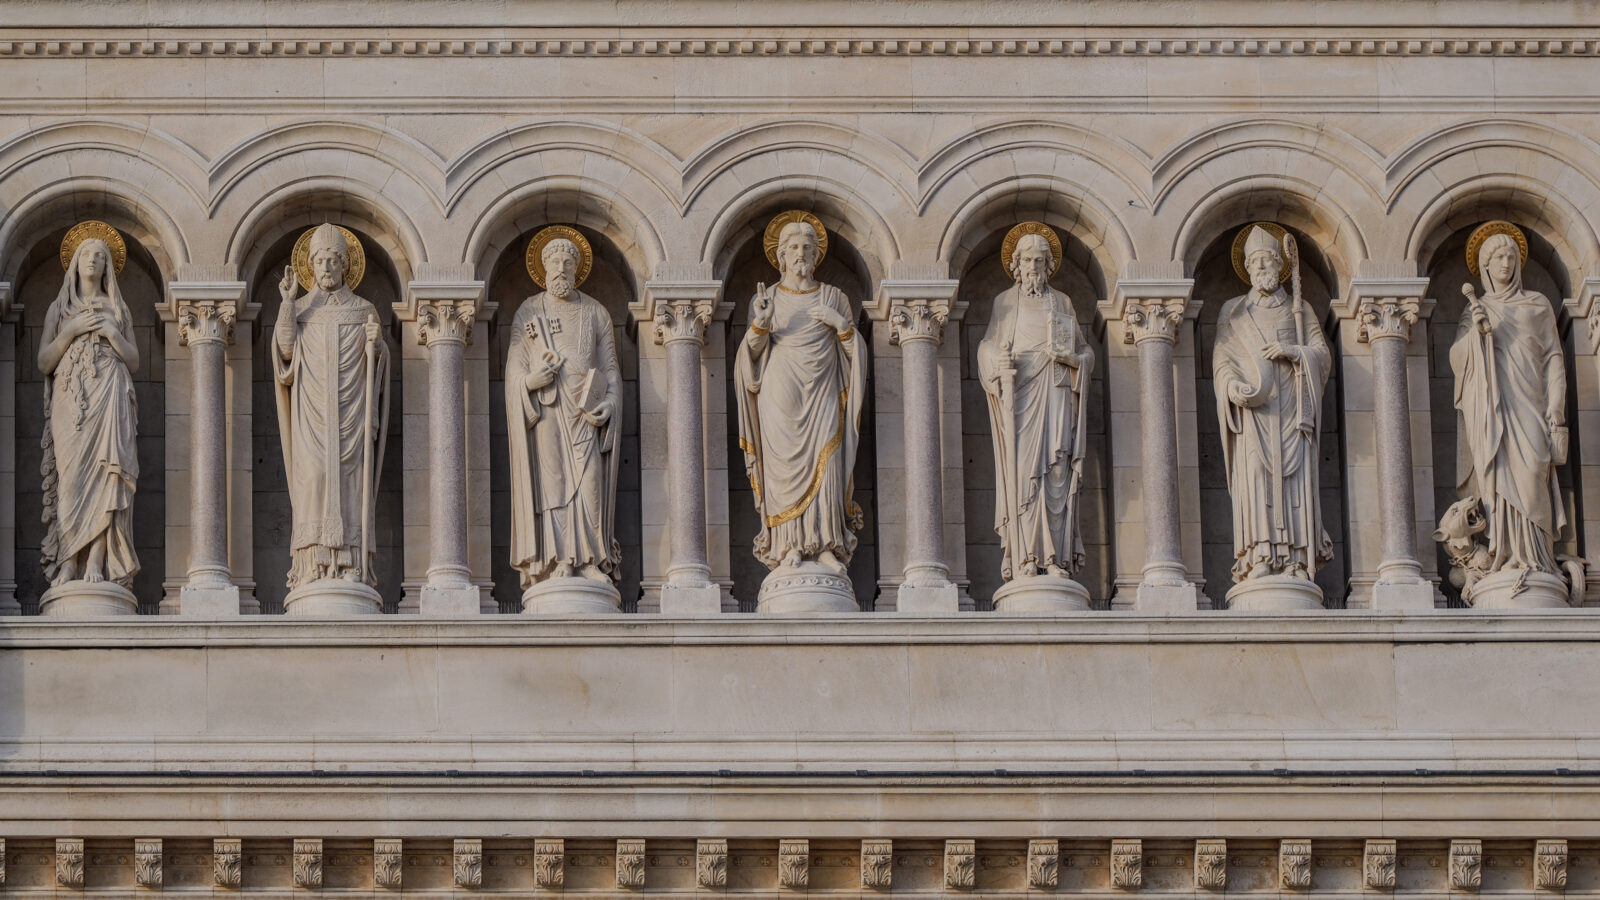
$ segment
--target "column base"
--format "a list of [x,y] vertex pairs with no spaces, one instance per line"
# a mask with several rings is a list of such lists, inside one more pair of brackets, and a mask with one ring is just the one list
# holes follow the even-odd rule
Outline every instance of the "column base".
[[758,594],[757,612],[767,614],[822,614],[859,612],[859,606],[850,581],[830,567],[814,561],[806,561],[797,566],[782,566],[771,571],[763,581]]
[[1370,596],[1370,608],[1376,610],[1407,610],[1411,611],[1435,609],[1435,590],[1432,584],[1424,580],[1418,580],[1413,582],[1390,582],[1380,581],[1374,584]]
[[896,601],[896,612],[916,614],[952,614],[960,611],[959,589],[952,583],[936,586],[919,586],[908,583],[903,583],[898,586]]
[[231,584],[223,585],[185,585],[181,587],[177,614],[186,616],[208,618],[234,617],[241,614],[240,593],[238,586]]
[[422,616],[459,616],[480,615],[482,611],[481,592],[477,586],[469,584],[455,585],[442,585],[424,584],[420,590],[418,613]]
[[1478,609],[1516,609],[1567,608],[1570,604],[1569,584],[1561,577],[1543,572],[1527,570],[1503,570],[1484,577],[1474,585],[1469,600],[1472,607]]
[[90,617],[137,614],[137,601],[131,591],[111,581],[91,582],[78,580],[47,589],[41,596],[40,615],[56,617]]
[[1200,589],[1192,582],[1185,581],[1177,584],[1142,582],[1138,587],[1133,610],[1145,612],[1194,612],[1200,608]]
[[690,616],[719,615],[722,611],[722,591],[717,585],[709,583],[697,586],[671,584],[670,582],[660,586],[659,603],[659,614],[673,616]]
[[376,589],[368,585],[343,579],[330,578],[317,580],[290,591],[284,599],[284,610],[286,615],[315,616],[355,616],[381,613],[382,600]]
[[1249,612],[1273,612],[1319,610],[1323,609],[1323,593],[1315,583],[1305,579],[1281,575],[1268,575],[1239,582],[1226,594],[1230,610]]
[[1002,613],[1045,614],[1086,611],[1090,608],[1088,590],[1072,579],[1045,574],[1028,576],[1011,580],[996,590],[994,597],[995,611]]
[[561,615],[617,614],[621,612],[621,593],[610,583],[580,576],[562,578],[550,578],[537,583],[525,590],[522,600],[524,614]]

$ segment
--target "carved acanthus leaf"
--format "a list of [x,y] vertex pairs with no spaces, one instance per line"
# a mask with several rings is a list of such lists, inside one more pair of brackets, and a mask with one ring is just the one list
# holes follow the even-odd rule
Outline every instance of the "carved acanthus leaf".
[[1311,887],[1312,873],[1312,847],[1310,839],[1281,840],[1279,856],[1280,886],[1285,890],[1307,890]]
[[242,841],[238,839],[216,839],[213,843],[214,883],[220,887],[238,888],[242,881]]
[[645,884],[645,841],[641,839],[622,839],[617,841],[616,864],[616,883],[619,888],[642,888]]
[[1368,840],[1365,845],[1363,864],[1363,882],[1368,889],[1379,890],[1393,889],[1396,881],[1397,846],[1395,840]]
[[1031,839],[1028,848],[1027,874],[1029,889],[1040,890],[1052,890],[1057,887],[1059,876],[1059,841],[1054,839]]
[[683,299],[664,303],[658,306],[654,319],[655,329],[655,343],[661,345],[682,340],[705,343],[706,329],[713,317],[714,305],[710,299],[700,300]]
[[55,874],[57,886],[82,889],[84,876],[84,839],[68,838],[55,840]]
[[454,885],[459,888],[476,888],[482,886],[483,858],[483,848],[481,839],[458,839],[454,841],[453,854]]
[[1141,840],[1113,840],[1110,859],[1110,874],[1112,886],[1121,889],[1138,889],[1142,884],[1142,873],[1143,861]]
[[1482,843],[1478,840],[1452,840],[1449,851],[1449,878],[1452,889],[1458,890],[1475,891],[1481,886],[1482,876]]
[[946,299],[924,299],[898,300],[894,301],[889,318],[891,327],[890,345],[898,345],[909,341],[926,340],[938,344],[942,342],[943,331],[950,312],[950,302]]
[[228,345],[234,344],[234,327],[237,315],[237,302],[232,300],[217,301],[199,301],[182,303],[176,311],[180,345],[185,346],[208,342],[218,342]]
[[296,887],[307,888],[320,888],[322,884],[323,870],[323,843],[321,839],[295,839],[293,843],[293,882]]
[[1420,312],[1420,299],[1415,297],[1378,297],[1361,299],[1359,311],[1358,341],[1363,342],[1386,338],[1396,338],[1409,342],[1411,326],[1418,320]]
[[471,344],[477,306],[476,299],[436,300],[417,306],[418,343],[425,346],[437,341],[444,341]]
[[1220,891],[1225,889],[1227,878],[1227,848],[1226,841],[1221,839],[1204,839],[1196,841],[1194,867],[1195,887],[1199,889]]
[[779,886],[787,888],[806,888],[809,882],[809,840],[784,839],[779,841],[778,876]]
[[716,888],[725,887],[727,883],[728,859],[728,847],[726,839],[704,839],[697,841],[696,854],[696,875],[698,886],[706,888]]
[[543,888],[561,888],[564,883],[564,860],[565,848],[563,839],[536,839],[534,847],[534,869],[536,885]]
[[134,866],[135,882],[139,887],[158,888],[162,887],[163,875],[162,860],[163,844],[161,839],[136,839],[134,843]]
[[1175,342],[1179,326],[1183,320],[1186,303],[1182,297],[1168,300],[1130,300],[1125,307],[1123,318],[1125,325],[1123,334],[1124,342],[1134,344],[1147,340],[1158,340],[1170,343]]
[[945,842],[944,863],[944,880],[946,888],[954,890],[972,890],[975,885],[976,858],[975,853],[975,840],[949,840]]
[[877,839],[862,840],[860,865],[862,888],[887,890],[891,885],[893,862],[893,845],[891,840]]
[[1563,890],[1568,884],[1568,846],[1565,840],[1548,839],[1537,841],[1534,859],[1534,884],[1537,889],[1546,890]]
[[397,890],[402,887],[403,879],[403,839],[375,839],[374,844],[374,885],[379,888]]

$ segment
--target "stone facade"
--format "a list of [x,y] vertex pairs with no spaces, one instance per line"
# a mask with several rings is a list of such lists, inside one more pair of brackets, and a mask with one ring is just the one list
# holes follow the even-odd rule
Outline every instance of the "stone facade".
[[[1600,881],[1600,743],[1600,117],[1600,13],[1581,3],[1158,4],[674,3],[239,5],[160,0],[131,7],[0,3],[0,491],[0,848],[0,882],[22,893],[196,890],[549,893],[1309,893],[1593,890]],[[740,442],[738,355],[759,318],[749,299],[779,280],[762,243],[770,221],[793,210],[813,217],[829,240],[814,279],[840,291],[867,368],[850,489],[864,521],[838,583],[860,611],[808,618],[754,614],[767,567],[751,551],[762,525]],[[371,580],[386,615],[323,621],[284,616],[291,522],[272,367],[281,277],[304,233],[326,222],[350,231],[364,257],[393,399],[374,478]],[[518,311],[541,290],[525,261],[531,239],[553,225],[581,236],[592,267],[582,289],[609,318],[616,357],[614,583],[624,615],[600,619],[522,615],[505,395]],[[1566,460],[1550,468],[1566,524],[1551,549],[1573,587],[1564,609],[1469,609],[1453,576],[1475,538],[1450,522],[1469,448],[1456,409],[1452,345],[1473,312],[1473,236],[1489,222],[1526,242],[1519,287],[1550,301],[1565,386]],[[118,281],[138,355],[133,591],[140,617],[36,619],[44,589],[43,377],[37,364],[69,228],[106,223],[127,245]],[[1322,609],[1232,609],[1235,535],[1216,373],[1219,315],[1243,289],[1234,247],[1256,222],[1278,227],[1297,247],[1295,301],[1328,349],[1312,488],[1333,557],[1312,574]],[[1004,577],[995,448],[978,350],[1013,276],[1001,263],[1007,234],[1039,222],[1062,246],[1045,294],[1069,302],[1085,351],[1073,516],[1088,610],[995,612]]]

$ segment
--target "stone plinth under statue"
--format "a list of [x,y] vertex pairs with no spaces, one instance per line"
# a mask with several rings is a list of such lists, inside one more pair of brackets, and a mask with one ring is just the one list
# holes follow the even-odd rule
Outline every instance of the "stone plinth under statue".
[[844,613],[857,612],[859,608],[850,581],[825,564],[807,561],[794,566],[784,565],[772,570],[763,581],[758,595],[757,612],[783,615]]
[[40,597],[40,615],[58,617],[86,617],[136,614],[137,610],[137,600],[129,589],[111,581],[94,582],[75,580],[47,589]]
[[1036,574],[1012,579],[998,588],[994,595],[994,610],[1003,613],[1050,613],[1084,611],[1090,610],[1088,590],[1074,579],[1046,574]]
[[1227,594],[1228,609],[1239,611],[1260,612],[1318,610],[1323,609],[1323,592],[1315,583],[1305,579],[1281,575],[1264,575],[1238,582]]
[[580,576],[546,578],[527,588],[522,595],[523,612],[544,615],[594,614],[621,613],[621,597],[618,589],[608,582]]
[[341,578],[317,579],[293,589],[285,596],[284,611],[286,615],[305,616],[346,616],[381,613],[382,600],[375,588],[363,583]]

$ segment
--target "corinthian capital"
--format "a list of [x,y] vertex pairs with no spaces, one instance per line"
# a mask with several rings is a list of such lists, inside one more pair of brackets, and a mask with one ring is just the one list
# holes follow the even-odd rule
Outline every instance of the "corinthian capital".
[[1181,297],[1162,299],[1128,299],[1123,312],[1125,343],[1136,344],[1149,340],[1155,340],[1171,343],[1176,341],[1179,326],[1183,320],[1187,300]]
[[179,302],[177,309],[177,320],[180,346],[188,346],[210,342],[231,345],[234,341],[234,326],[238,310],[237,302],[233,300],[196,300]]
[[659,345],[681,341],[690,341],[702,345],[706,337],[706,328],[712,319],[715,309],[715,301],[710,297],[697,298],[680,297],[658,302],[654,318],[655,330],[655,343]]
[[477,310],[477,297],[431,299],[417,305],[418,343],[428,345],[435,342],[451,342],[470,344]]
[[1416,297],[1372,297],[1362,299],[1359,308],[1358,342],[1368,342],[1388,338],[1396,338],[1409,343],[1412,326],[1418,319],[1420,311],[1420,299]]
[[950,301],[944,298],[928,299],[921,298],[911,299],[894,298],[889,317],[891,329],[890,344],[897,345],[913,341],[926,340],[938,344],[942,342],[943,330],[950,313]]

